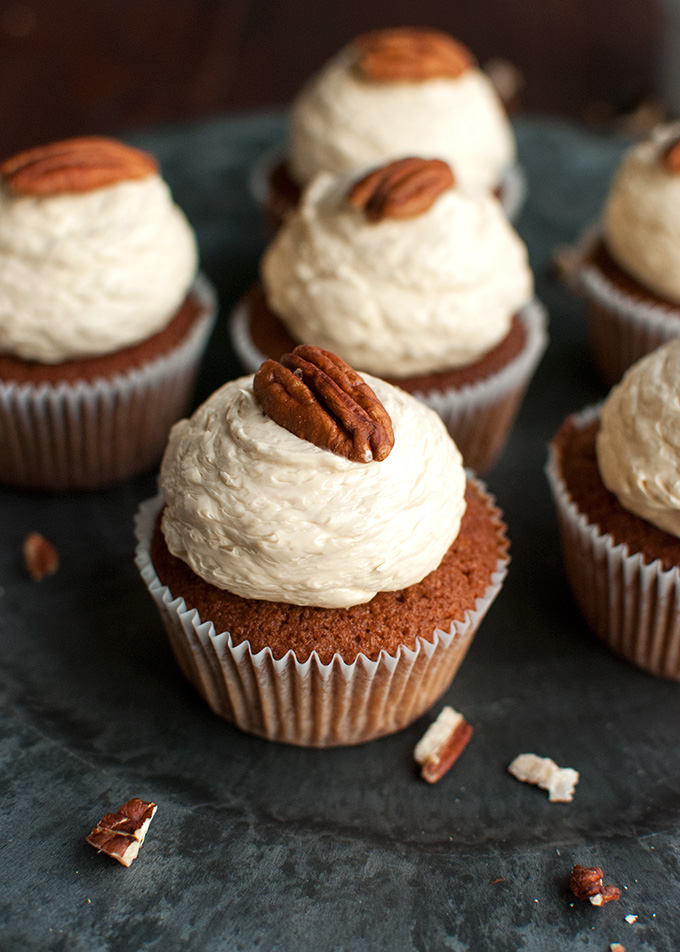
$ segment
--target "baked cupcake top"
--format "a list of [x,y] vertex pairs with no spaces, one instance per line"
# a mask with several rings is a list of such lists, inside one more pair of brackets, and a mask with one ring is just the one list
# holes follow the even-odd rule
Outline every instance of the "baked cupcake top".
[[262,259],[262,277],[268,302],[297,340],[312,341],[339,354],[354,366],[374,374],[400,377],[449,369],[470,364],[500,342],[509,331],[514,313],[531,298],[533,283],[526,250],[493,195],[469,195],[458,188],[447,165],[443,161],[408,158],[383,166],[355,184],[348,176],[319,175],[308,189],[299,207],[284,224]]
[[[333,608],[368,602],[377,592],[399,590],[420,581],[438,565],[457,535],[465,508],[465,476],[461,456],[437,414],[399,389],[366,375],[363,380],[337,358],[315,347],[300,347],[281,360],[287,367],[289,393],[280,390],[281,363],[266,361],[256,375],[229,382],[210,397],[190,418],[173,426],[161,469],[161,487],[166,504],[162,526],[168,549],[208,583],[247,598]],[[345,436],[356,418],[363,427],[356,407],[358,388],[367,389],[371,421],[379,408],[377,429],[355,459],[348,458],[346,444],[333,452],[319,435],[321,423],[340,421],[341,436]],[[347,411],[325,411],[327,376],[338,378],[329,361],[339,370]],[[292,416],[298,436],[268,414],[279,411],[298,386],[304,391]],[[262,394],[262,387],[274,402],[274,410]]]
[[489,79],[477,68],[470,51],[446,34],[435,30],[400,28],[375,31],[358,37],[325,65],[302,89],[292,106],[290,137],[290,171],[301,186],[308,183],[322,170],[336,174],[355,173],[411,153],[416,145],[422,155],[438,156],[450,163],[462,188],[473,190],[492,190],[498,185],[504,169],[515,159],[514,136],[500,101]]
[[165,326],[183,300],[198,267],[194,233],[180,209],[176,206],[152,156],[112,139],[88,137],[57,142],[18,154],[0,165],[0,351],[29,361],[51,363],[106,354],[141,341]]
[[630,149],[625,155],[618,169],[604,207],[603,226],[605,243],[611,255],[622,268],[651,291],[680,305],[680,144],[680,125],[658,127],[651,137]]
[[597,458],[601,476],[606,487],[615,494],[623,507],[671,534],[680,536],[680,338],[677,338],[640,360],[629,369],[620,384],[613,389],[604,405],[597,440]]

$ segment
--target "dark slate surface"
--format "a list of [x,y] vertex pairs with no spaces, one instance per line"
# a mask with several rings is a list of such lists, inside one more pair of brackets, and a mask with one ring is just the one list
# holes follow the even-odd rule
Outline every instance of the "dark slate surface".
[[[566,412],[598,399],[603,392],[587,360],[579,305],[546,271],[551,250],[594,216],[624,143],[548,121],[524,120],[517,129],[532,194],[518,228],[530,246],[540,294],[552,314],[552,342],[529,394],[505,456],[488,481],[506,512],[514,548],[510,576],[446,698],[475,724],[475,738],[448,778],[433,788],[416,779],[410,755],[430,717],[396,736],[359,748],[324,752],[292,749],[251,738],[217,719],[180,677],[155,609],[134,568],[131,523],[135,507],[155,488],[152,475],[105,492],[61,498],[0,491],[0,632],[2,648],[2,836],[0,840],[0,950],[74,952],[172,950],[337,950],[547,952],[570,949],[605,951],[616,939],[635,952],[669,952],[679,945],[680,687],[650,677],[610,655],[587,631],[565,585],[549,491],[542,472],[546,442]],[[280,116],[262,116],[156,131],[137,140],[158,153],[178,199],[198,229],[205,268],[218,286],[224,310],[199,387],[201,397],[237,371],[224,328],[229,307],[253,278],[264,234],[247,192],[246,170],[253,157],[283,133]],[[83,840],[99,816],[134,795],[157,801],[159,810],[138,860],[128,870],[95,853]],[[517,752],[545,754],[583,774],[573,805],[550,804],[544,793],[513,780],[504,769]],[[599,909],[573,902],[566,885],[575,862],[604,866],[607,881],[622,886],[622,900]],[[62,557],[59,573],[38,585],[25,578],[18,555],[27,531],[39,530],[55,543]]]

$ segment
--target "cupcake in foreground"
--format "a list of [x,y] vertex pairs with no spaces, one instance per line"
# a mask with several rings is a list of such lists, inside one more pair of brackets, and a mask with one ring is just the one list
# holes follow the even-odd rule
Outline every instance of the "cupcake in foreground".
[[567,572],[576,599],[590,627],[613,651],[652,673],[680,680],[680,479],[680,337],[637,362],[612,391],[604,405],[567,418],[552,443],[547,472],[557,507]]
[[255,184],[257,195],[277,227],[299,202],[301,191],[321,172],[355,175],[419,149],[422,155],[438,156],[450,164],[463,189],[475,191],[496,191],[509,214],[517,213],[523,199],[523,179],[515,163],[515,140],[505,111],[490,80],[479,70],[469,49],[442,31],[406,27],[378,30],[356,37],[307,82],[292,105],[288,157],[264,165]]
[[298,343],[312,343],[328,348],[360,370],[384,377],[414,394],[436,410],[445,421],[468,466],[484,472],[499,454],[546,342],[544,311],[532,298],[533,281],[525,248],[492,195],[472,195],[460,189],[449,166],[441,160],[410,157],[383,166],[360,179],[321,174],[307,191],[298,210],[290,216],[266,252],[261,265],[263,288],[250,294],[237,309],[232,326],[234,345],[247,370],[254,371],[265,356],[276,358]]
[[307,345],[277,361],[267,360],[255,375],[227,383],[188,419],[174,426],[161,468],[161,495],[142,506],[137,521],[137,564],[160,610],[180,667],[216,713],[247,731],[275,740],[306,746],[334,746],[360,743],[403,728],[421,714],[446,690],[482,618],[500,588],[507,566],[507,542],[499,512],[480,484],[466,479],[459,453],[436,414],[404,392],[368,375],[362,378],[335,355]]
[[650,138],[628,150],[620,165],[604,207],[601,230],[591,230],[584,240],[580,263],[574,276],[576,288],[586,296],[588,329],[593,359],[608,384],[617,382],[627,368],[640,358],[680,333],[680,125],[660,127]]
[[186,411],[198,365],[214,319],[215,297],[205,278],[196,275],[197,251],[192,229],[174,202],[152,156],[112,139],[85,136],[25,151],[0,164],[0,482],[31,488],[63,490],[100,487],[150,467],[160,456],[170,425]]

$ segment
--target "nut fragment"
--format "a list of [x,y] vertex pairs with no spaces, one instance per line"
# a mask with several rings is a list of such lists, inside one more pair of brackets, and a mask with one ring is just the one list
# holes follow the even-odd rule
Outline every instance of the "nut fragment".
[[136,857],[143,842],[150,823],[157,809],[156,804],[133,798],[122,805],[117,812],[105,814],[85,840],[97,849],[115,859],[127,868]]
[[255,396],[266,415],[300,438],[328,451],[357,462],[382,461],[388,456],[394,444],[394,436],[390,417],[375,393],[350,366],[334,354],[312,345],[300,345],[291,353],[282,355],[280,363],[271,359],[266,360],[255,374],[253,386]]
[[620,890],[611,884],[604,886],[602,869],[598,867],[587,867],[580,865],[574,865],[569,883],[571,891],[575,897],[581,900],[589,900],[592,905],[598,906],[620,899]]
[[428,210],[443,192],[454,186],[455,180],[450,167],[443,160],[408,157],[390,163],[372,171],[353,185],[347,195],[347,201],[350,206],[362,210],[369,221],[378,222],[386,218],[400,219],[419,215]]
[[469,49],[444,32],[436,30],[410,27],[403,27],[372,31],[361,35],[355,39],[353,45],[358,51],[358,70],[363,79],[378,82],[419,82],[436,78],[457,78],[468,69],[475,65],[475,60]]
[[560,768],[551,758],[541,758],[534,754],[519,754],[508,767],[508,771],[520,781],[537,785],[548,792],[550,801],[555,802],[572,802],[574,790],[580,779],[579,772],[570,768]]
[[54,546],[40,534],[36,532],[28,533],[24,540],[22,549],[25,568],[30,576],[35,581],[40,581],[45,577],[53,575],[57,571],[59,562],[58,554]]
[[680,173],[680,137],[676,136],[668,143],[662,151],[661,156],[663,164],[667,171],[675,174]]
[[158,171],[158,164],[152,155],[113,139],[92,136],[68,139],[33,148],[19,153],[0,164],[0,174],[8,190],[16,195],[39,196],[86,192],[122,181],[143,178]]
[[454,764],[471,738],[473,731],[472,726],[466,722],[462,715],[449,706],[445,706],[437,718],[429,727],[414,749],[414,758],[421,767],[421,777],[429,783],[434,783],[441,779]]

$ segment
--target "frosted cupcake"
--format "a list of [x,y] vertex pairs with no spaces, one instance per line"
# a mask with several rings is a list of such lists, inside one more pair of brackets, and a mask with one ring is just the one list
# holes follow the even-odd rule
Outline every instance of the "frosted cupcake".
[[612,391],[602,408],[592,408],[566,420],[552,443],[547,472],[557,506],[567,572],[576,599],[589,625],[615,652],[652,673],[680,680],[680,575],[680,481],[680,339],[675,339],[636,363]]
[[216,712],[251,733],[298,745],[329,746],[359,743],[402,728],[428,708],[448,686],[505,574],[508,548],[499,512],[480,484],[467,481],[459,453],[436,414],[404,392],[372,377],[361,377],[337,357],[316,347],[301,347],[278,363],[269,359],[254,375],[225,384],[193,416],[173,428],[161,469],[161,496],[144,505],[138,517],[138,567],[158,604],[180,667]]
[[196,275],[197,251],[193,231],[172,198],[152,156],[111,139],[88,137],[54,143],[22,153],[0,164],[0,481],[20,486],[56,490],[97,487],[150,467],[161,454],[170,425],[186,411],[199,361],[214,319],[215,299],[206,279]]
[[276,358],[299,342],[309,342],[332,350],[361,370],[382,376],[421,398],[442,415],[468,466],[484,472],[499,453],[546,342],[544,312],[532,298],[533,283],[525,248],[492,195],[468,193],[459,188],[447,164],[439,160],[408,158],[384,166],[359,180],[323,174],[316,179],[265,253],[261,268],[263,287],[249,296],[236,311],[232,338],[246,369],[255,370],[265,356]]
[[658,128],[652,136],[627,152],[616,174],[603,211],[601,231],[591,234],[584,243],[583,258],[576,276],[577,285],[587,297],[587,320],[592,353],[598,369],[608,383],[616,383],[628,367],[641,357],[680,333],[680,125]]
[[473,56],[466,47],[442,31],[406,27],[373,31],[355,38],[306,83],[292,104],[288,156],[266,160],[254,177],[257,196],[277,227],[299,202],[301,191],[323,170],[337,175],[358,174],[420,149],[420,155],[441,157],[451,166],[462,188],[473,191],[495,191],[511,217],[519,211],[524,195],[523,178],[515,163],[515,142],[507,116],[490,80],[477,67]]

